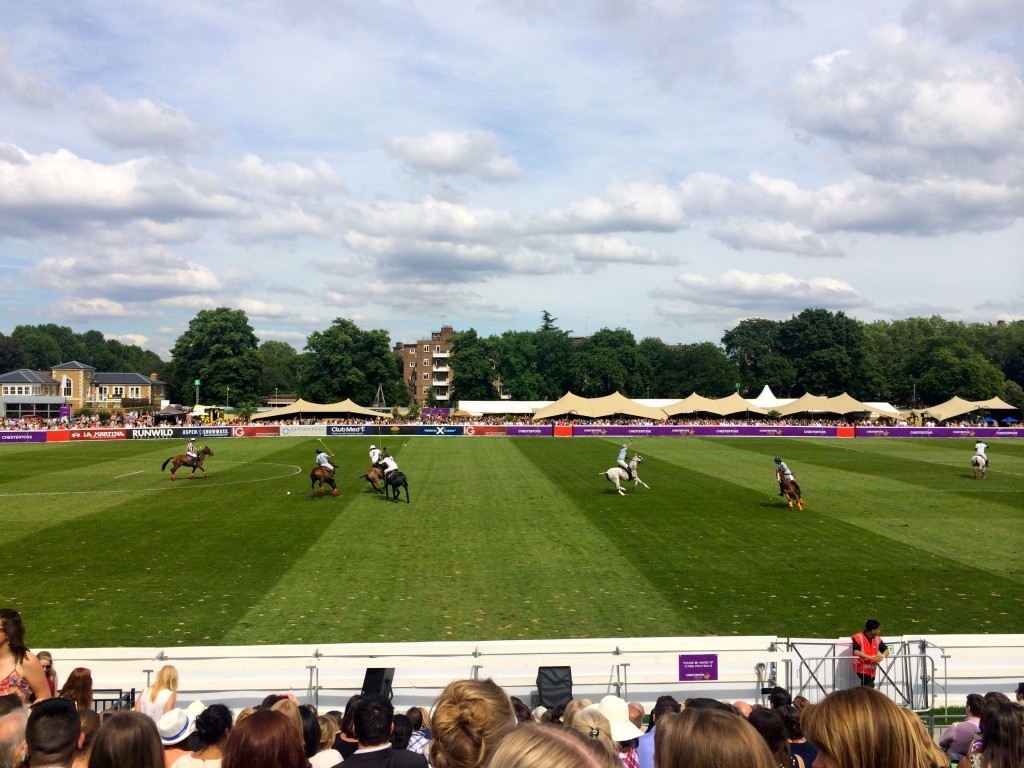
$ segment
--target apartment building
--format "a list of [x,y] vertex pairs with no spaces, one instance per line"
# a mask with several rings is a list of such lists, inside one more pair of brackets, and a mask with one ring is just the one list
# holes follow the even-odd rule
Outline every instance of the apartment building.
[[431,402],[431,396],[439,405],[447,405],[452,397],[452,387],[451,346],[449,339],[454,333],[453,326],[445,324],[437,332],[432,332],[429,339],[423,339],[413,342],[398,342],[393,349],[403,357],[403,378],[408,388],[411,399],[421,405]]

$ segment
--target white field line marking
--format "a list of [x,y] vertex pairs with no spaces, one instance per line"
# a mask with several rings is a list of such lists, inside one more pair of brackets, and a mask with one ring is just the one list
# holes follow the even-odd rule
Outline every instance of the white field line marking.
[[139,471],[123,474],[115,477],[114,479],[119,479],[125,477],[126,477],[137,474],[141,474],[144,470],[137,470]]

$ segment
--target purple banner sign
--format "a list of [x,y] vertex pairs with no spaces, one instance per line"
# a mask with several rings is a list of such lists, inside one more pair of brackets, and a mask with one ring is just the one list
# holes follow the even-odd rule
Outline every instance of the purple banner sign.
[[678,436],[771,437],[838,437],[839,426],[794,426],[754,425],[674,425],[662,426],[630,425],[626,426],[608,425],[573,425],[573,437],[588,436],[595,437]]
[[46,431],[2,431],[0,434],[0,443],[7,443],[46,442]]
[[1024,429],[1019,428],[981,427],[907,427],[857,426],[856,431],[856,437],[874,438],[881,437],[928,437],[939,438],[962,437],[975,439],[980,438],[1024,438]]
[[679,654],[679,681],[707,681],[718,680],[718,654]]
[[509,426],[507,434],[511,436],[544,436],[548,437],[552,436],[554,427],[551,425],[537,425],[535,426]]

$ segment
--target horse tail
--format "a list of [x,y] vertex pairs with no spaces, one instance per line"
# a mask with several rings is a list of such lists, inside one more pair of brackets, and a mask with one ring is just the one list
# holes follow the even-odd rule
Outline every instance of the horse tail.
[[163,464],[161,468],[163,472],[166,468],[167,464],[171,462],[173,458],[174,457],[169,457]]

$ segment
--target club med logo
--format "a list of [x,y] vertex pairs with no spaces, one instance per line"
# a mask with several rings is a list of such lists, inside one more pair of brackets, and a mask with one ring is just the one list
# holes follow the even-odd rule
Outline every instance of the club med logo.
[[129,430],[129,436],[133,439],[149,439],[174,438],[174,429],[169,427],[167,428],[140,428]]
[[330,435],[362,435],[366,433],[366,428],[362,426],[329,426],[327,434]]

